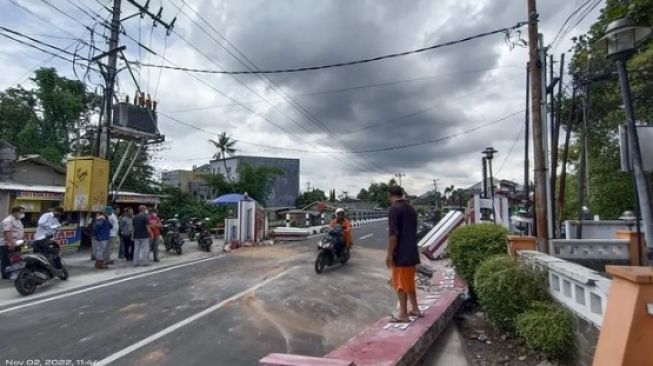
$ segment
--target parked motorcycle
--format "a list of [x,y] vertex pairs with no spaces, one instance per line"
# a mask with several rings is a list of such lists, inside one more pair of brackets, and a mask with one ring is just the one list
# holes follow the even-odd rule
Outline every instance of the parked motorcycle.
[[206,252],[210,252],[213,241],[211,233],[207,226],[209,219],[205,218],[204,222],[200,221],[198,224],[199,228],[198,229],[198,237],[197,239],[199,248],[206,251]]
[[327,235],[320,239],[317,248],[319,252],[315,262],[315,270],[318,274],[322,273],[325,267],[334,265],[338,263],[346,264],[350,257],[350,252],[349,248],[345,247],[341,256],[337,256],[335,245],[340,240],[344,240],[343,235],[343,230],[342,226],[338,225],[329,231]]
[[14,281],[15,288],[21,295],[26,296],[33,294],[38,286],[43,284],[50,280],[57,278],[64,280],[68,280],[69,274],[66,265],[60,255],[60,245],[53,240],[53,235],[49,234],[43,239],[32,242],[33,253],[21,254],[21,248],[27,243],[21,239],[17,243],[17,249],[10,258],[11,264],[6,270],[10,274],[10,278]]
[[181,238],[180,229],[180,224],[178,218],[166,220],[163,226],[163,236],[166,252],[172,250],[179,255],[183,254],[182,253],[182,247],[185,241]]
[[186,228],[187,236],[190,241],[198,241],[200,232],[201,230],[201,220],[196,218],[190,218],[188,223],[186,224]]

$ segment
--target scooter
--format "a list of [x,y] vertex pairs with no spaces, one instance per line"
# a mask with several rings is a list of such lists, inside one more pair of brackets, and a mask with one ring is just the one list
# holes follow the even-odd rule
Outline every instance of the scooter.
[[320,239],[317,246],[319,252],[315,262],[315,270],[317,274],[321,274],[325,267],[334,265],[338,263],[346,264],[350,257],[350,248],[345,247],[341,256],[338,256],[336,252],[335,246],[338,240],[343,240],[343,230],[342,226],[338,225],[330,230],[327,235]]
[[166,221],[163,227],[163,236],[166,253],[173,249],[178,255],[182,255],[182,247],[185,241],[181,237],[179,220],[175,218]]
[[198,246],[203,250],[207,252],[211,252],[211,247],[213,243],[212,235],[208,229],[203,223],[209,221],[209,219],[205,218],[204,222],[199,222],[198,225]]
[[17,249],[10,259],[12,264],[6,269],[14,283],[16,289],[21,295],[26,296],[33,294],[38,286],[43,284],[50,280],[57,278],[66,281],[69,277],[67,267],[60,255],[60,245],[54,241],[52,234],[48,234],[45,238],[32,242],[33,253],[25,254],[20,254],[21,248],[25,245],[25,241],[21,240],[17,241]]

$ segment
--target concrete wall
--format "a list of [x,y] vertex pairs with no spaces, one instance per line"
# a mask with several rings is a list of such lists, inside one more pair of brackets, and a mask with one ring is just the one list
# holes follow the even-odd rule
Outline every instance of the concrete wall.
[[4,191],[0,191],[0,220],[4,219],[5,217],[9,215],[11,209],[10,204],[10,192]]
[[30,185],[50,185],[65,186],[65,174],[61,174],[54,172],[52,168],[35,164],[28,161],[24,161],[16,164],[14,174],[13,181],[18,183]]

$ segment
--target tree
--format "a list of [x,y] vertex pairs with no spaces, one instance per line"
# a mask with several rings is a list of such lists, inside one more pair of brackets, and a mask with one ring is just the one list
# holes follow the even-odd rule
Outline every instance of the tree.
[[[608,0],[598,19],[591,27],[587,35],[580,36],[575,43],[570,69],[573,81],[581,92],[581,99],[590,99],[590,109],[587,118],[589,125],[586,132],[589,170],[587,199],[585,203],[593,213],[604,219],[616,219],[625,209],[633,209],[635,205],[632,174],[620,172],[620,160],[617,133],[617,128],[625,120],[619,86],[613,62],[600,55],[593,55],[588,65],[588,47],[604,35],[605,27],[611,22],[619,18],[628,17],[638,24],[650,26],[653,19],[653,0],[636,0],[632,1]],[[650,98],[653,93],[653,84],[648,76],[653,70],[653,44],[650,40],[643,43],[636,54],[629,60],[627,66],[630,71],[630,80],[636,119],[643,121],[653,121],[653,105]],[[569,167],[566,181],[565,204],[562,218],[578,218],[578,181],[579,153],[582,149],[580,137],[582,123],[576,123],[572,128],[574,137],[570,147]],[[589,86],[590,92],[588,98],[584,94],[588,74],[594,79]],[[581,107],[578,121],[584,120]],[[563,105],[567,106],[571,103],[568,97]],[[569,121],[562,121],[563,125],[570,126]],[[570,116],[567,110],[562,116]]]
[[336,199],[336,193],[335,189],[332,189],[330,192],[329,196],[329,200],[330,202],[334,202]]
[[218,135],[217,141],[211,139],[209,140],[214,146],[218,151],[214,156],[215,159],[222,159],[224,165],[226,177],[229,182],[231,182],[231,179],[229,170],[227,167],[226,160],[228,156],[232,156],[236,153],[235,145],[237,141],[232,139],[228,136],[227,132],[223,132]]
[[326,201],[327,197],[326,198],[325,192],[319,189],[313,189],[313,190],[305,192],[297,198],[297,202],[296,203],[297,207],[304,207],[311,204],[311,203],[316,202]]
[[222,174],[214,174],[204,175],[203,178],[212,189],[219,195],[231,193],[248,193],[249,196],[261,203],[265,204],[272,188],[272,185],[277,177],[283,174],[283,170],[277,167],[261,166],[256,167],[244,163],[239,166],[238,173],[238,180],[234,182],[227,182]]
[[361,200],[366,200],[369,198],[369,194],[367,190],[363,188],[362,188],[359,193],[358,192],[357,198]]
[[227,211],[226,207],[213,206],[197,198],[191,194],[183,192],[180,188],[167,186],[162,188],[163,197],[159,206],[159,212],[162,218],[171,218],[178,214],[180,219],[185,220],[192,218],[209,218],[211,226],[224,221]]

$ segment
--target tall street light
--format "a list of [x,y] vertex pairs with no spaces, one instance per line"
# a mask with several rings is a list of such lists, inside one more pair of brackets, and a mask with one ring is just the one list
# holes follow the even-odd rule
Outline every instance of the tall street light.
[[627,60],[636,52],[635,44],[649,36],[651,28],[636,26],[631,20],[623,18],[614,21],[607,26],[605,36],[595,43],[594,48],[606,50],[608,58],[614,61],[617,67],[627,126],[629,141],[630,139],[633,168],[639,204],[643,225],[645,239],[647,247],[647,256],[649,260],[649,265],[653,267],[653,217],[651,211],[651,202],[645,174],[643,167],[641,152],[635,121],[626,65]]
[[494,198],[494,185],[493,176],[492,161],[493,157],[498,151],[492,147],[488,147],[482,151],[488,164],[489,169],[490,187],[492,206],[493,218],[493,222],[496,223],[496,214]]

